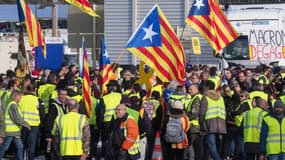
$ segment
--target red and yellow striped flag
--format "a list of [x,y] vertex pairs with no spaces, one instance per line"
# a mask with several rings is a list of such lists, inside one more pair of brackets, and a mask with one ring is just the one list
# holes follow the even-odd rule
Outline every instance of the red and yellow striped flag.
[[92,16],[101,17],[97,14],[96,14],[88,0],[64,0],[74,6],[79,8],[80,9],[84,12]]
[[40,24],[35,17],[27,3],[23,0],[17,0],[18,13],[19,17],[20,23],[24,23],[26,27],[27,35],[28,33],[29,43],[31,47],[42,47],[42,52],[44,56],[45,59],[46,57],[46,46],[44,37]]
[[136,31],[129,40],[126,47],[130,52],[138,57],[154,70],[159,78],[164,82],[168,82],[172,80],[176,80],[182,84],[184,84],[185,72],[185,59],[184,50],[181,43],[177,37],[173,29],[167,19],[158,5],[155,5],[150,11],[139,26]]
[[235,30],[227,19],[216,0],[194,0],[193,4],[191,8],[188,16],[186,19],[186,23],[188,24],[198,32],[209,42],[210,46],[214,49],[216,54],[222,49],[236,39],[239,35]]
[[87,53],[85,40],[83,36],[82,43],[82,51],[83,63],[82,72],[81,72],[83,77],[82,94],[84,105],[86,110],[86,114],[89,118],[92,110],[91,101],[91,96],[90,81],[89,68],[88,61],[88,57]]

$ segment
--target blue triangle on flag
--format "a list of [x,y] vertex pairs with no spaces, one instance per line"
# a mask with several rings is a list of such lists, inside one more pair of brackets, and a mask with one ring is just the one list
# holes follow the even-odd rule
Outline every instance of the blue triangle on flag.
[[162,43],[161,40],[160,26],[159,19],[159,15],[157,6],[155,6],[149,13],[145,18],[140,25],[137,30],[132,36],[126,46],[126,48],[130,48],[147,47],[161,46]]
[[194,0],[190,11],[189,14],[189,16],[198,16],[209,15],[209,13],[210,13],[208,0]]

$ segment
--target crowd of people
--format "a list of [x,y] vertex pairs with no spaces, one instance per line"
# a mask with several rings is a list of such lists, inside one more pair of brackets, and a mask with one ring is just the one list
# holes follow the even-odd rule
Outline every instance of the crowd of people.
[[[27,159],[34,159],[36,155],[44,153],[46,159],[83,160],[87,159],[124,160],[152,160],[156,159],[173,160],[227,160],[231,159],[238,160],[285,160],[285,120],[284,116],[285,94],[285,70],[279,67],[273,68],[263,65],[258,66],[254,69],[250,69],[240,66],[233,68],[228,68],[218,73],[217,68],[204,65],[193,65],[186,68],[185,84],[181,84],[176,81],[162,82],[157,76],[151,79],[152,87],[147,90],[145,86],[136,82],[140,77],[140,73],[136,70],[120,67],[117,63],[113,70],[113,75],[107,86],[107,93],[102,94],[102,78],[98,69],[90,71],[91,100],[92,108],[89,115],[82,99],[82,80],[77,65],[63,65],[59,71],[53,71],[38,69],[37,77],[26,76],[22,79],[17,78],[15,72],[9,70],[0,76],[0,99],[1,103],[0,116],[0,159],[5,157],[12,141],[15,145],[16,158],[20,160]],[[101,152],[96,146],[102,141]]]

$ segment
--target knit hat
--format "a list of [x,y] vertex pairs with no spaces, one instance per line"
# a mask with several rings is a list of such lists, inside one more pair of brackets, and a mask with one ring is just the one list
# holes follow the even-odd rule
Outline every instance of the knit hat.
[[182,110],[184,109],[183,105],[184,104],[180,101],[177,100],[173,102],[172,107],[173,109],[177,109]]
[[281,100],[276,100],[276,102],[274,104],[274,109],[276,107],[280,107],[284,108],[284,106]]

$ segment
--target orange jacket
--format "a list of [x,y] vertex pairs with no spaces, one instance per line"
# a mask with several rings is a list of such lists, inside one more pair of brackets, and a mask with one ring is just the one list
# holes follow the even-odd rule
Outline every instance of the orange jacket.
[[[120,123],[120,127],[126,129],[127,134],[123,142],[121,147],[125,150],[128,150],[135,142],[139,135],[139,130],[138,125],[133,118],[129,118],[125,121],[127,122],[123,122]],[[124,124],[126,123],[126,128],[123,127],[125,127]]]

